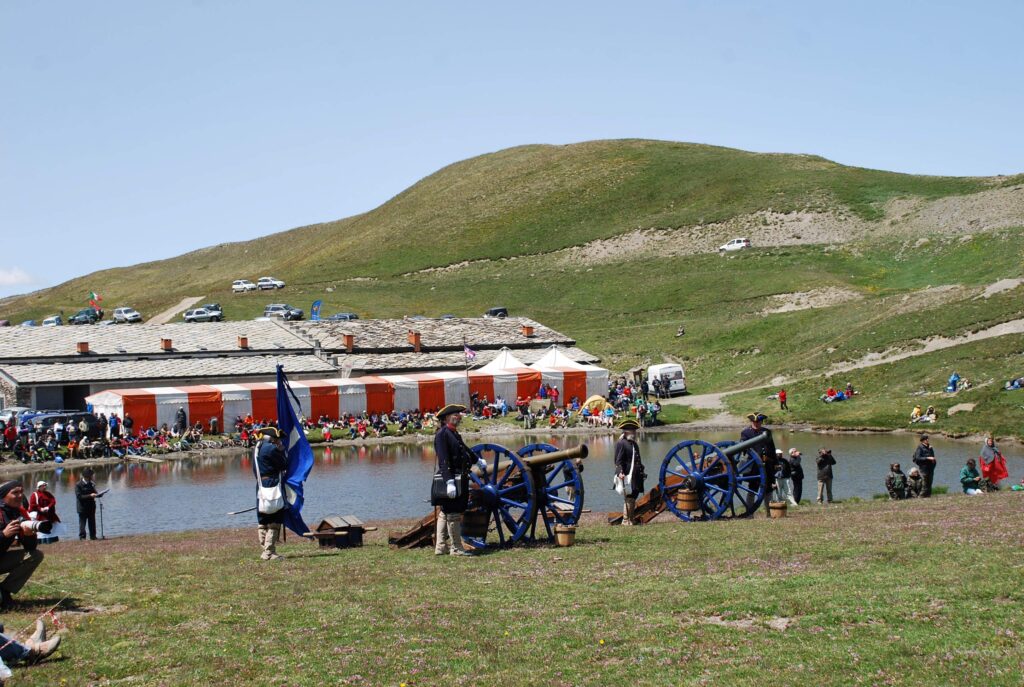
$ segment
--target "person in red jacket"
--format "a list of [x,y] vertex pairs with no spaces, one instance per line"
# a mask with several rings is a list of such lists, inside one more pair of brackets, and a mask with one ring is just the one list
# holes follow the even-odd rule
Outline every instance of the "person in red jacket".
[[56,512],[56,500],[54,496],[48,489],[48,483],[45,481],[39,481],[34,492],[30,496],[28,510],[30,514],[37,513],[35,519],[41,521],[47,521],[53,523],[57,523],[61,521]]
[[787,399],[787,391],[783,388],[778,392],[778,398],[780,405],[780,410],[788,410]]

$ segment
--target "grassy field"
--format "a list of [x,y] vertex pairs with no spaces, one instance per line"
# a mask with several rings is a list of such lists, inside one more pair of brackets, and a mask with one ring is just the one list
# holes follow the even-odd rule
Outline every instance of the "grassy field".
[[21,596],[22,606],[3,618],[10,632],[64,596],[68,634],[54,661],[16,671],[17,685],[408,685],[764,685],[1019,685],[1024,669],[1024,593],[1021,588],[1022,494],[1004,492],[981,498],[946,496],[925,501],[853,503],[796,509],[788,519],[685,524],[665,515],[646,528],[610,528],[596,514],[580,528],[577,546],[517,548],[466,559],[436,558],[429,550],[391,552],[382,543],[383,531],[361,549],[326,553],[291,537],[283,549],[288,559],[273,564],[258,561],[254,528],[57,544],[47,549],[47,560]]

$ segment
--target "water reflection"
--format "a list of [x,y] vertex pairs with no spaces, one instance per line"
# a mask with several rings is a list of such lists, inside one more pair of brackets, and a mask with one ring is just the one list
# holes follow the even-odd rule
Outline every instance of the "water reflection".
[[[252,512],[229,518],[225,513],[254,506],[254,481],[250,454],[241,451],[194,457],[160,463],[126,464],[96,467],[97,487],[112,490],[102,499],[104,531],[108,537],[142,532],[206,529],[255,524]],[[429,511],[428,490],[435,459],[431,443],[332,447],[317,450],[317,462],[306,488],[306,515],[309,522],[331,513],[353,513],[366,520],[420,516]],[[820,445],[832,448],[836,460],[834,490],[838,500],[854,496],[865,498],[884,492],[884,479],[889,463],[900,462],[907,471],[917,440],[914,435],[824,435],[778,431],[775,442],[784,451],[794,445],[804,453],[804,496],[815,494],[815,456]],[[591,447],[583,475],[586,491],[586,507],[598,512],[620,509],[622,500],[611,490],[612,458],[615,436],[602,435],[543,438],[511,435],[495,441],[513,449],[543,440],[565,449],[585,442]],[[29,491],[40,478],[48,481],[58,501],[58,512],[72,531],[77,527],[73,488],[82,470],[78,466],[22,474]],[[656,475],[662,459],[679,440],[700,438],[711,442],[737,438],[734,432],[653,434],[641,437],[641,451],[649,475]],[[934,439],[939,462],[935,482],[959,492],[958,472],[968,457],[977,457],[980,445]],[[1004,449],[1011,477],[1004,485],[1019,482],[1024,475],[1024,457],[1018,449]]]

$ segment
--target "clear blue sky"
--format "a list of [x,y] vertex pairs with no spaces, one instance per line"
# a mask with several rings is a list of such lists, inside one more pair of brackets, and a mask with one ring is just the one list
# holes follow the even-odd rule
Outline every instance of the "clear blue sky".
[[408,3],[213,1],[171,2],[2,1],[0,11],[0,296],[36,289],[105,267],[135,263],[370,210],[444,164],[514,145],[632,137],[701,142],[759,151],[814,153],[851,165],[927,174],[986,175],[1024,172],[1024,50],[1021,46],[1024,2],[676,2]]

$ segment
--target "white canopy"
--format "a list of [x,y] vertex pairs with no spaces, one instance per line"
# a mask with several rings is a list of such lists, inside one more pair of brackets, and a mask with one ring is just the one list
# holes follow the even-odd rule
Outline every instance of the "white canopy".
[[509,348],[502,348],[493,360],[477,370],[477,371],[491,374],[506,370],[524,369],[529,367],[515,356]]

